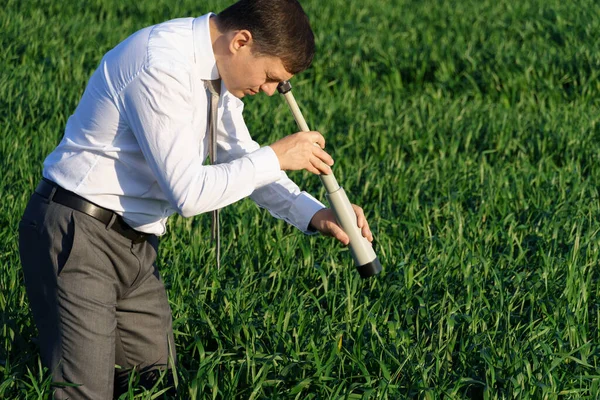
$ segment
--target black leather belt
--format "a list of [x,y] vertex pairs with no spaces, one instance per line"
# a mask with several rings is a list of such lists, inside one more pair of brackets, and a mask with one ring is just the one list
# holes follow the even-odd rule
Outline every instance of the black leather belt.
[[141,243],[147,240],[151,235],[137,231],[132,228],[123,220],[121,216],[108,209],[99,206],[92,203],[80,196],[61,187],[55,183],[45,178],[42,179],[35,190],[36,193],[45,198],[88,215],[98,220],[111,229],[117,232],[134,243]]

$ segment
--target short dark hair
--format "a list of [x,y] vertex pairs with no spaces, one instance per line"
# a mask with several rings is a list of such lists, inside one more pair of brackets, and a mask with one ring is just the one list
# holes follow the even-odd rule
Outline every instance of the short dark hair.
[[315,49],[314,36],[306,14],[297,0],[240,0],[218,14],[218,25],[220,30],[228,32],[234,30],[248,30],[253,35],[253,49],[257,55],[273,56],[281,59],[284,67],[290,74],[296,74],[308,68],[313,60]]

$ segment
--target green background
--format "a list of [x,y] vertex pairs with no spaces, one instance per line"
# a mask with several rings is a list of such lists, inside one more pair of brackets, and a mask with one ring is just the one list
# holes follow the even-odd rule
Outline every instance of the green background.
[[[376,278],[361,281],[353,266],[349,251],[330,238],[306,236],[245,200],[223,210],[223,267],[216,271],[214,251],[209,244],[209,216],[170,219],[168,232],[162,239],[159,265],[169,292],[179,357],[178,380],[180,398],[398,399],[403,398],[572,399],[600,397],[599,177],[600,127],[600,5],[594,1],[523,0],[327,1],[301,1],[312,23],[318,47],[313,67],[293,79],[294,92],[311,128],[322,131],[335,161],[334,172],[353,202],[363,206],[370,222],[384,271]],[[40,178],[43,159],[56,146],[93,70],[104,53],[138,29],[176,17],[197,16],[229,6],[227,1],[117,0],[0,0],[0,398],[50,398],[50,379],[39,363],[35,329],[29,312],[18,259],[17,226],[28,197]],[[296,126],[281,96],[246,99],[245,119],[256,140],[264,146],[294,131]],[[318,178],[304,171],[289,174],[300,186],[326,201]],[[123,398],[161,398],[161,391],[135,388]]]

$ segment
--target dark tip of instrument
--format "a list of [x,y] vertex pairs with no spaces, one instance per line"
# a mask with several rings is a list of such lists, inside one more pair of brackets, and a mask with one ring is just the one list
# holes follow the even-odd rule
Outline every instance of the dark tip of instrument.
[[290,91],[291,91],[292,87],[291,83],[288,81],[283,81],[278,84],[277,89],[281,94],[285,94]]
[[374,260],[366,264],[359,266],[357,266],[357,269],[362,279],[368,278],[381,272],[382,268],[381,264],[377,256]]

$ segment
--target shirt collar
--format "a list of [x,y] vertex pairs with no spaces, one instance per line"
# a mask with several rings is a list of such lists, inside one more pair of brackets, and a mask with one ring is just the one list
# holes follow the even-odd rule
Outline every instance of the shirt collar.
[[209,20],[211,16],[216,15],[213,13],[209,13],[202,16],[195,18],[193,22],[194,52],[194,58],[200,78],[204,80],[212,80],[219,79],[220,77],[217,67],[211,41],[210,32]]

